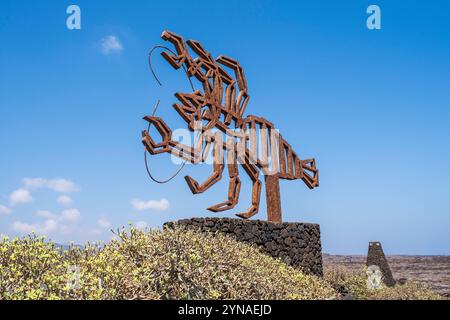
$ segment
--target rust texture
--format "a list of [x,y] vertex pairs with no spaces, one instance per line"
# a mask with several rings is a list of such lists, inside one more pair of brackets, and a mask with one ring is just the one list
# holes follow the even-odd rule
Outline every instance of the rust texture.
[[[301,160],[291,147],[278,132],[273,124],[264,118],[252,115],[244,117],[249,98],[247,83],[243,69],[237,61],[223,55],[215,59],[197,40],[185,40],[181,36],[169,31],[163,31],[161,38],[174,46],[174,51],[162,46],[157,47],[166,49],[160,54],[175,69],[183,68],[190,80],[195,77],[203,89],[185,93],[175,93],[178,102],[172,105],[191,131],[199,130],[202,136],[192,147],[172,140],[172,132],[164,120],[153,115],[143,117],[147,122],[155,127],[163,140],[157,144],[149,135],[150,129],[142,131],[142,141],[147,151],[152,155],[169,153],[193,164],[204,163],[211,152],[213,159],[212,174],[202,183],[189,176],[184,177],[193,194],[203,193],[222,179],[223,170],[227,167],[229,184],[227,199],[208,208],[211,212],[220,212],[234,208],[239,200],[241,184],[238,167],[239,163],[252,182],[252,198],[250,207],[244,212],[236,214],[240,218],[247,219],[257,214],[259,209],[262,184],[260,178],[261,172],[265,177],[268,221],[281,223],[282,219],[279,183],[279,179],[295,180],[300,179],[311,189],[319,186],[318,173],[314,159]],[[197,56],[192,56],[191,51]],[[197,128],[199,122],[201,127]]]
[[281,204],[280,190],[279,183],[279,179],[277,175],[266,175],[265,178],[266,196],[267,202],[268,221],[273,222],[282,223]]

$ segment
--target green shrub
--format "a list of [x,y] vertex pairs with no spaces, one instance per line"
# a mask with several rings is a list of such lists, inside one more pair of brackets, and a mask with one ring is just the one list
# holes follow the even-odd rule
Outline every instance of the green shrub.
[[331,267],[325,269],[324,278],[341,296],[350,295],[352,298],[360,300],[437,300],[443,298],[421,283],[412,281],[401,285],[396,285],[393,287],[389,287],[383,286],[379,289],[370,289],[367,284],[367,279],[366,270],[364,269],[358,272],[354,272],[344,267]]
[[411,282],[390,288],[368,289],[365,271],[355,273],[343,268],[326,268],[324,279],[306,275],[280,261],[262,254],[258,249],[221,234],[214,235],[181,229],[143,232],[133,228],[128,231],[122,230],[117,231],[117,239],[103,246],[89,244],[82,248],[72,247],[67,250],[60,249],[54,244],[34,235],[12,240],[5,238],[0,241],[0,299],[333,299],[349,295],[356,299],[440,299],[441,297],[419,283]]
[[38,238],[34,236],[30,236],[23,239],[16,239],[11,241],[7,238],[3,238],[0,243],[0,298],[5,299],[57,299],[63,293],[65,282],[61,276],[65,271],[64,262],[60,255],[56,250],[54,244],[46,243],[43,238]]
[[305,275],[282,262],[261,254],[257,248],[238,242],[231,238],[220,234],[213,235],[186,230],[171,230],[143,232],[132,228],[129,232],[122,230],[117,233],[117,239],[102,247],[88,245],[83,248],[72,247],[68,250],[58,250],[55,245],[33,235],[20,239],[11,240],[3,239],[0,243],[0,299],[332,299],[337,295],[329,284],[316,277]]

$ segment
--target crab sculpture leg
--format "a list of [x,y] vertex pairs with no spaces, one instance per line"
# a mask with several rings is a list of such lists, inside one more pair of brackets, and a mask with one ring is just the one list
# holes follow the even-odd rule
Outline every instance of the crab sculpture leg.
[[197,194],[205,192],[207,190],[219,181],[221,180],[224,167],[223,155],[221,141],[216,141],[215,136],[210,138],[209,146],[205,148],[205,150],[202,161],[205,161],[207,156],[209,153],[209,147],[211,143],[214,143],[213,154],[213,170],[212,174],[208,177],[204,183],[200,184],[194,179],[189,176],[185,176],[185,179],[189,187],[193,194]]
[[234,150],[234,147],[232,139],[229,139],[226,144],[220,147],[227,150],[227,162],[229,178],[228,200],[212,206],[207,209],[213,212],[220,212],[224,211],[229,210],[235,207],[238,202],[240,193],[241,182],[238,175],[239,173],[237,164],[234,158],[234,154],[229,150]]
[[[246,108],[249,98],[247,91],[247,84],[243,69],[237,61],[231,58],[222,55],[217,58],[217,62],[225,66],[234,70],[237,80],[235,80],[228,85],[226,90],[225,105],[225,109],[230,111],[231,114],[235,113],[241,118],[242,118]],[[236,81],[238,85],[239,91],[236,99],[236,90],[235,85]]]

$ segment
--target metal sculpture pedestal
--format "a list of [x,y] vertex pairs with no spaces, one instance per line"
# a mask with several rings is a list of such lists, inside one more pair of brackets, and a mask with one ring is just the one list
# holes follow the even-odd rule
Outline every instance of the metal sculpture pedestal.
[[266,175],[265,178],[266,197],[268,221],[276,223],[282,223],[282,218],[281,199],[280,194],[279,179],[278,175]]

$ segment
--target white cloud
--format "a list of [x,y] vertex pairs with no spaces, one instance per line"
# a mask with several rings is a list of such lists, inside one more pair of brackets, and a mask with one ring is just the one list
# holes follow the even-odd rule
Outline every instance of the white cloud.
[[73,222],[77,221],[80,217],[80,212],[76,209],[66,209],[68,210],[63,210],[61,214],[63,219],[68,221]]
[[44,231],[47,232],[54,232],[52,231],[56,230],[58,223],[53,219],[49,219],[45,221],[44,226]]
[[111,53],[118,53],[122,51],[123,47],[120,41],[117,37],[113,35],[109,35],[101,40],[101,50],[103,54],[107,55]]
[[46,184],[47,180],[46,179],[38,178],[24,178],[23,177],[22,182],[26,188],[38,188],[42,187]]
[[87,232],[89,235],[98,236],[98,235],[102,234],[103,231],[101,229],[97,228],[91,228],[87,230]]
[[12,226],[11,226],[14,231],[21,233],[30,233],[36,230],[37,228],[38,227],[34,224],[32,224],[24,223],[20,221],[17,221],[13,222]]
[[69,180],[60,178],[53,179],[35,178],[23,178],[22,181],[26,189],[32,189],[47,188],[59,193],[70,193],[74,192],[79,191],[79,187],[73,182]]
[[58,215],[46,210],[38,210],[36,213],[37,216],[47,219],[53,219],[58,221],[75,222],[79,219],[81,214],[80,214],[79,210],[75,209],[66,209],[68,210],[63,210],[60,215]]
[[19,189],[12,192],[9,197],[10,202],[12,206],[23,203],[27,203],[32,201],[33,199],[29,191],[25,189]]
[[55,219],[49,219],[44,222],[45,223],[39,224],[30,224],[19,221],[14,221],[11,227],[13,231],[24,234],[28,234],[33,232],[39,235],[45,235],[49,234],[53,232],[57,229],[58,223]]
[[135,223],[135,227],[138,229],[143,230],[147,228],[148,226],[148,224],[144,221],[139,221]]
[[153,200],[145,201],[137,199],[132,199],[131,203],[134,209],[138,211],[151,210],[165,211],[169,208],[170,204],[168,200],[164,198],[160,199],[162,200]]
[[63,193],[70,193],[74,192],[79,191],[79,187],[76,184],[69,180],[63,179],[54,179],[48,181],[48,187],[56,192]]
[[28,234],[33,232],[39,235],[48,235],[57,232],[61,234],[67,234],[71,232],[73,228],[71,223],[75,223],[80,217],[80,212],[76,209],[70,209],[62,211],[59,215],[46,210],[38,210],[36,213],[37,216],[44,218],[44,222],[34,223],[28,223],[21,221],[16,221],[12,223],[11,228],[13,231],[24,234]]
[[5,214],[9,214],[13,211],[11,209],[3,205],[0,205],[0,215],[4,214],[7,215]]
[[111,223],[108,219],[104,218],[102,218],[98,220],[98,225],[102,228],[106,229],[111,227],[112,224]]
[[35,213],[40,217],[49,219],[48,218],[54,219],[58,216],[49,211],[45,210],[39,210]]
[[62,205],[69,205],[73,202],[72,198],[68,197],[70,196],[62,195],[57,198],[57,202]]
[[65,235],[70,234],[74,231],[73,230],[72,226],[66,225],[60,225],[59,230],[60,233]]

